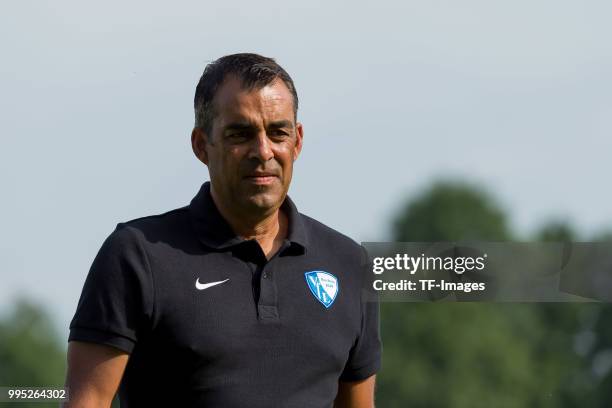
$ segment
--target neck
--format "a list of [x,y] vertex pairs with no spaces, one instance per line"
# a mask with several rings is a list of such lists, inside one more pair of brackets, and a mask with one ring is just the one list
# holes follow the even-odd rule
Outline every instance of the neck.
[[247,212],[239,211],[233,211],[228,207],[221,204],[211,188],[211,194],[214,202],[217,208],[223,217],[228,223],[236,235],[248,240],[253,239],[257,241],[268,259],[270,259],[280,248],[287,235],[288,225],[288,217],[278,208],[274,209],[266,213],[259,215],[254,215]]

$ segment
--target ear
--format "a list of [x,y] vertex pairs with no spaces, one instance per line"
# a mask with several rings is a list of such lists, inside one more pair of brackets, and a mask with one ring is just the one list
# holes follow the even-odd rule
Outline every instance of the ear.
[[297,121],[296,126],[296,143],[293,149],[293,161],[297,160],[298,157],[301,152],[303,143],[303,125]]
[[200,128],[194,128],[191,135],[191,139],[192,149],[196,157],[206,165],[208,166],[209,162],[208,157],[207,147],[208,141],[208,137],[204,131]]

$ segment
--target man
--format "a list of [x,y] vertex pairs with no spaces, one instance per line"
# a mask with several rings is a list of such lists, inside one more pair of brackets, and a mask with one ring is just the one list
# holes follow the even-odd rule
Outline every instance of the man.
[[380,362],[377,303],[361,301],[364,252],[354,241],[298,212],[287,193],[292,178],[293,164],[302,150],[303,126],[297,120],[298,97],[291,77],[274,60],[254,54],[227,55],[207,66],[197,87],[195,98],[195,126],[191,138],[194,154],[208,167],[211,183],[205,183],[189,206],[151,217],[146,217],[121,224],[106,240],[90,269],[75,316],[70,326],[67,382],[70,392],[69,407],[108,407],[118,388],[122,407],[170,406],[175,407],[373,407],[374,378]]

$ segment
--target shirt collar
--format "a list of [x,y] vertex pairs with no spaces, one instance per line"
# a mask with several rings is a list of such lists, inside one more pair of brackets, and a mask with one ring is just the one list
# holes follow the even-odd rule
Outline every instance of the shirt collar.
[[[201,187],[198,193],[192,200],[189,206],[189,212],[197,234],[202,243],[209,247],[216,249],[223,249],[238,245],[247,241],[241,237],[237,236],[218,210],[212,198],[210,191],[210,182],[205,182]],[[297,210],[296,206],[287,195],[281,206],[281,210],[285,213],[288,219],[288,232],[287,239],[291,245],[298,247],[304,252],[308,243],[303,217]]]

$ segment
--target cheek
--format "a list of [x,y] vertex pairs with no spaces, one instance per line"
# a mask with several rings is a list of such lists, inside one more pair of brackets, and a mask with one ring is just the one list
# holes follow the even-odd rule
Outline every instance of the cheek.
[[228,147],[226,154],[227,157],[234,157],[238,158],[244,154],[243,152],[244,148],[240,146],[232,146]]
[[276,156],[279,161],[282,162],[283,166],[291,165],[293,163],[295,156],[295,144],[284,144],[279,146],[276,152]]
[[279,162],[283,169],[283,173],[287,176],[291,176],[294,160],[294,149],[290,146],[288,146],[282,150],[277,157]]
[[240,147],[233,146],[228,148],[227,150],[222,153],[223,167],[227,169],[234,169],[239,167],[242,160],[245,155],[244,149]]

